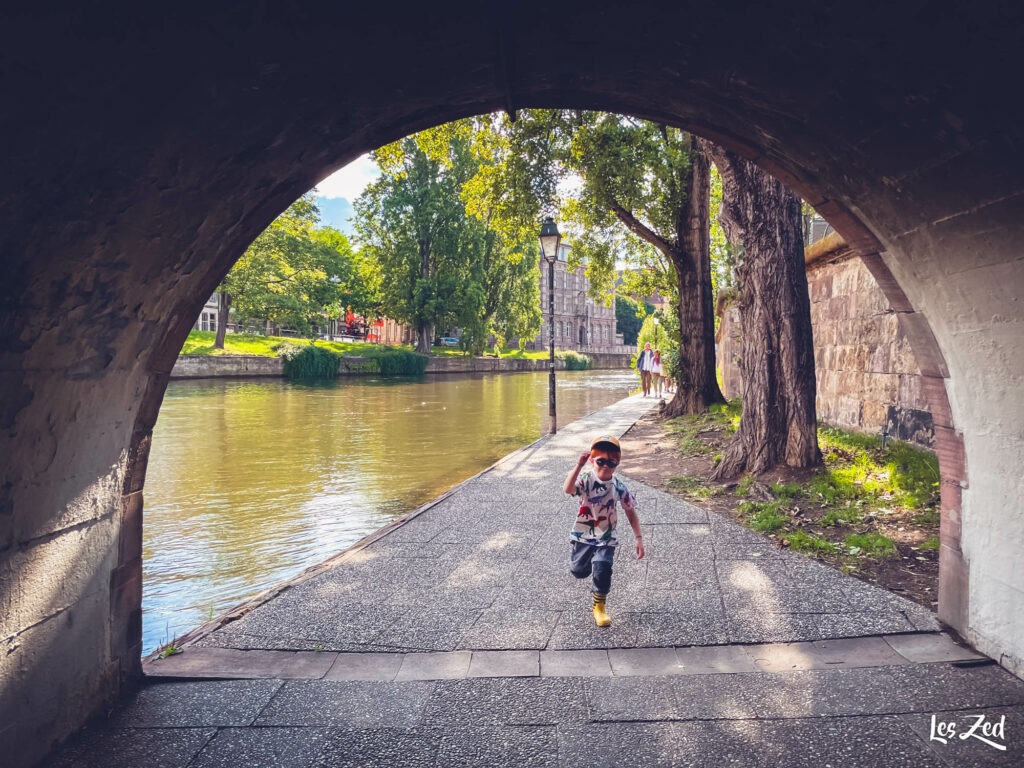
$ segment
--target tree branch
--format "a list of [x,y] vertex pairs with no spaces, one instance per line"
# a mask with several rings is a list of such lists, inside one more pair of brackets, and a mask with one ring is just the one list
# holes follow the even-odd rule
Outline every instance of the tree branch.
[[672,250],[668,242],[662,238],[637,219],[633,214],[614,200],[610,200],[609,206],[619,219],[629,230],[661,251],[667,253]]

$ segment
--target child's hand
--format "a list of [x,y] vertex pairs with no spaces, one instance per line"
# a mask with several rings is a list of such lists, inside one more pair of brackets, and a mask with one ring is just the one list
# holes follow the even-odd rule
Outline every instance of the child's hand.
[[589,462],[591,455],[589,451],[583,453],[578,460],[578,467],[582,468],[584,466]]
[[636,552],[638,560],[643,559],[645,552],[643,544],[642,539],[636,539]]

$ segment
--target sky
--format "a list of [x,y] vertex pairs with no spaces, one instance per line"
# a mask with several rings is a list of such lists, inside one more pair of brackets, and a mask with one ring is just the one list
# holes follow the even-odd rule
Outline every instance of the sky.
[[378,177],[381,172],[367,154],[358,158],[351,163],[327,177],[315,187],[317,202],[321,212],[321,223],[334,228],[350,236],[353,231],[351,224],[348,220],[353,213],[351,204],[363,191],[367,185]]

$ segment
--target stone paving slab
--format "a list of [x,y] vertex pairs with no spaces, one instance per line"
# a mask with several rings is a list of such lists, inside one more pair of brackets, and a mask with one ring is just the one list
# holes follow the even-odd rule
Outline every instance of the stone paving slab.
[[[1024,683],[996,665],[960,667],[948,662],[845,669],[636,676],[486,677],[424,682],[339,682],[308,680],[203,681],[147,685],[132,704],[104,728],[89,730],[49,763],[54,766],[211,765],[464,765],[517,766],[530,754],[544,765],[726,765],[737,759],[740,765],[1019,765],[1024,717]],[[931,714],[969,724],[968,716],[976,712],[992,718],[1007,717],[1004,739],[1011,749],[1005,757],[977,740],[944,748],[927,740]],[[586,661],[597,669],[600,660],[592,656]]]
[[[402,525],[196,642],[200,646],[246,649],[295,649],[340,652],[364,651],[541,650],[676,646],[807,641],[939,629],[934,613],[778,546],[755,533],[675,497],[629,479],[627,454],[624,479],[632,486],[646,534],[647,559],[636,561],[631,530],[623,523],[609,603],[613,627],[597,631],[590,618],[589,581],[573,579],[567,572],[568,531],[577,503],[560,490],[564,474],[594,431],[625,431],[651,404],[633,397],[588,416],[512,455],[460,486]],[[487,513],[499,501],[501,517]]]

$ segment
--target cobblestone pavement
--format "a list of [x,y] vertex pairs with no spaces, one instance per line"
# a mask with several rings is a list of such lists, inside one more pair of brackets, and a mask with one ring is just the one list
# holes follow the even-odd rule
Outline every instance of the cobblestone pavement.
[[[612,627],[593,627],[587,584],[567,574],[568,531],[576,506],[559,488],[571,464],[595,432],[623,433],[653,403],[636,396],[597,412],[508,457],[385,535],[305,576],[229,623],[193,637],[182,654],[146,665],[150,678],[125,707],[69,744],[51,764],[55,766],[585,766],[867,766],[1024,765],[1024,683],[941,634],[937,619],[924,608],[773,545],[742,527],[628,478],[628,454],[623,457],[624,480],[637,497],[648,557],[637,562],[628,525],[622,524],[609,605]],[[931,740],[932,715],[967,732],[977,715],[1004,722],[1003,751],[976,738]]]

